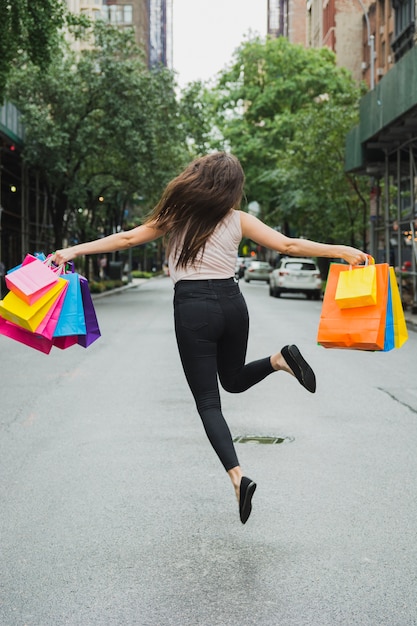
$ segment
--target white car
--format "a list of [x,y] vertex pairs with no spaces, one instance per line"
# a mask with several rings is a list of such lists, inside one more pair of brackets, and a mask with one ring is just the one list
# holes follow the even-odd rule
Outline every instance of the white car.
[[279,297],[283,293],[304,293],[308,299],[320,299],[322,295],[322,281],[319,269],[317,265],[313,259],[306,258],[286,257],[280,261],[279,266],[271,272],[269,280],[269,294],[274,297]]
[[252,280],[258,280],[262,281],[269,282],[269,278],[272,268],[268,262],[260,261],[251,261],[244,271],[244,280],[248,283]]

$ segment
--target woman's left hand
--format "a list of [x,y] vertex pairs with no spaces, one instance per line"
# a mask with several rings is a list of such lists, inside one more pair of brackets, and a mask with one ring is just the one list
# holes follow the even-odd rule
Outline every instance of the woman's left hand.
[[366,253],[358,249],[348,246],[341,246],[341,257],[351,265],[357,265],[362,263],[366,263],[370,257]]

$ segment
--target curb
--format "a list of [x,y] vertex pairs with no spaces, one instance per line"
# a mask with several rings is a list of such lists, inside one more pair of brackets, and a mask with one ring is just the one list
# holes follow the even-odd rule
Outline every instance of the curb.
[[138,287],[143,284],[147,282],[152,279],[133,279],[132,282],[117,288],[106,291],[99,293],[91,294],[93,301],[98,299],[112,295],[134,288]]

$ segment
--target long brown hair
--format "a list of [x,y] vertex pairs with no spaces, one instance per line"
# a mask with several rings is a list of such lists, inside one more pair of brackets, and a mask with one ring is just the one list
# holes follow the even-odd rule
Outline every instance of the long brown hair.
[[190,163],[183,172],[168,184],[147,222],[154,222],[156,227],[164,231],[167,244],[167,254],[181,246],[177,261],[177,268],[196,263],[197,256],[203,252],[206,242],[218,224],[230,210],[239,208],[242,197],[245,177],[243,170],[237,158],[225,152],[217,152],[197,159]]

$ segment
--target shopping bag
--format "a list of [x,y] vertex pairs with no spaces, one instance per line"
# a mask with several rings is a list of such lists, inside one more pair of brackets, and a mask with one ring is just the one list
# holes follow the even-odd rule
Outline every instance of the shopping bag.
[[0,317],[0,334],[26,345],[45,354],[49,354],[53,346],[52,340],[49,340],[44,337],[31,332]]
[[40,298],[32,305],[27,304],[14,293],[10,291],[0,303],[0,316],[34,333],[50,309],[54,304],[62,290],[67,288],[68,283],[65,279],[58,277],[58,282],[51,287],[49,291]]
[[76,335],[70,335],[72,336],[68,336],[54,337],[52,341],[54,346],[62,350],[66,349],[74,345],[77,345],[78,341],[78,336]]
[[390,266],[389,274],[390,272],[390,283],[392,298],[393,320],[394,340],[395,348],[399,348],[408,340],[408,332],[399,290],[394,268]]
[[62,309],[67,288],[68,288],[68,281],[64,288],[59,295],[57,299],[47,313],[37,328],[36,333],[45,337],[48,339],[52,339]]
[[330,267],[322,307],[317,336],[317,342],[327,348],[342,348],[364,350],[384,350],[389,276],[389,264],[376,264],[377,300],[375,305],[365,306],[354,308],[341,309],[336,302],[335,296],[338,280],[341,272],[346,272],[346,265],[333,263]]
[[35,252],[34,255],[28,254],[25,257],[22,263],[16,266],[15,266],[7,271],[7,274],[11,274],[14,271],[31,262],[36,259],[40,260],[41,262],[46,261],[47,258],[44,253],[40,252]]
[[23,262],[18,265],[11,268],[7,271],[7,275],[9,275],[16,270],[21,268],[22,266],[27,264],[35,260],[37,257],[33,255],[29,254],[27,254],[24,259]]
[[54,337],[59,337],[85,334],[86,328],[84,314],[83,302],[81,293],[80,278],[79,273],[71,272],[61,276],[68,284],[68,288],[66,292],[63,304],[58,321],[53,334]]
[[9,290],[17,295],[26,303],[30,305],[33,304],[43,296],[52,286],[58,282],[58,277],[56,273],[48,264],[31,255],[27,255],[21,266],[12,270],[6,274],[5,279],[6,284]]
[[335,300],[341,309],[358,307],[363,306],[375,305],[377,300],[376,270],[373,258],[370,257],[372,264],[352,268],[351,266],[345,271],[341,271],[339,275],[335,296]]
[[395,348],[394,329],[393,309],[392,300],[392,288],[391,284],[392,280],[389,272],[388,279],[387,309],[386,312],[386,323],[384,341],[384,346],[383,351],[386,352],[391,350]]
[[83,277],[80,277],[80,282],[85,318],[86,330],[85,334],[80,334],[78,338],[78,344],[86,349],[101,336],[101,334],[98,322],[87,279]]

